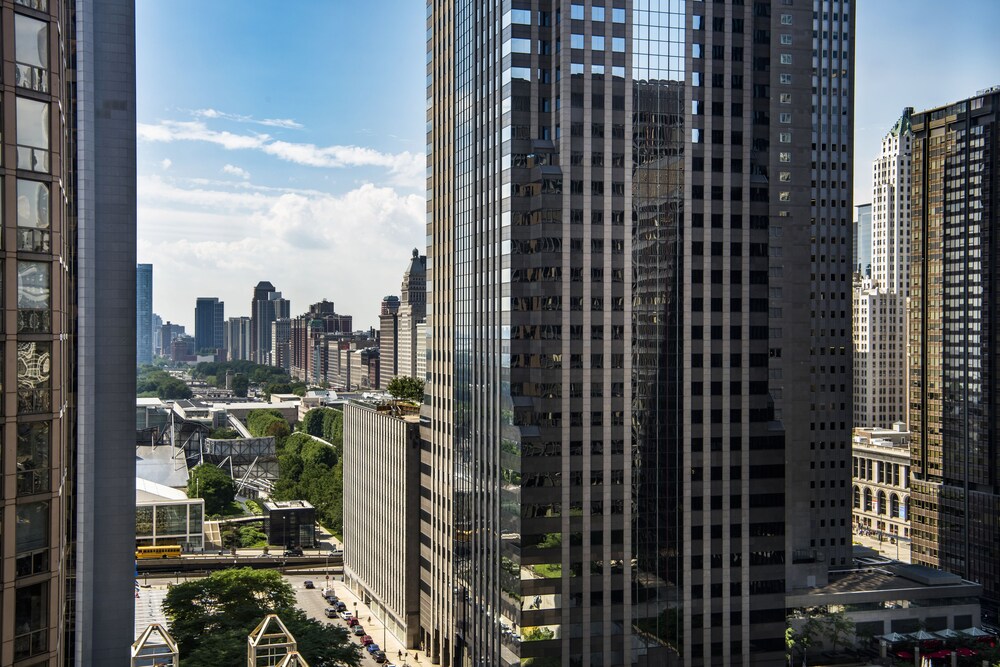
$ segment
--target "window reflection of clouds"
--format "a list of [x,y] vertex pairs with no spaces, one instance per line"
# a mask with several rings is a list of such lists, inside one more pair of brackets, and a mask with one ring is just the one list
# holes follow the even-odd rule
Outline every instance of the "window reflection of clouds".
[[633,13],[632,75],[634,80],[683,80],[685,73],[685,12],[683,0],[637,0]]

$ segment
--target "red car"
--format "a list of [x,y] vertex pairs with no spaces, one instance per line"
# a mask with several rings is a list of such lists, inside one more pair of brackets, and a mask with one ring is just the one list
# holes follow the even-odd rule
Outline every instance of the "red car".
[[374,640],[373,640],[371,636],[366,634],[361,639],[361,641],[362,645],[366,646],[373,643]]
[[355,617],[351,617],[347,622],[348,627],[352,627],[359,624],[359,620]]

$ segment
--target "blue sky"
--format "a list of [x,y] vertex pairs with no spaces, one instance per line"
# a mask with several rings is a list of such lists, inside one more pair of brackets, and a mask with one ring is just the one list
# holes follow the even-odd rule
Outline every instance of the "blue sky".
[[[191,328],[197,296],[218,296],[226,302],[226,316],[248,315],[252,288],[259,280],[269,280],[291,300],[293,315],[324,298],[334,301],[339,312],[353,315],[357,328],[375,325],[382,295],[396,294],[412,248],[424,246],[425,5],[418,0],[298,0],[291,2],[147,0],[137,2],[139,261],[154,263],[154,311]],[[922,109],[954,101],[1000,82],[1000,1],[858,0],[855,165],[855,203],[870,202],[870,167],[882,137],[906,105]]]

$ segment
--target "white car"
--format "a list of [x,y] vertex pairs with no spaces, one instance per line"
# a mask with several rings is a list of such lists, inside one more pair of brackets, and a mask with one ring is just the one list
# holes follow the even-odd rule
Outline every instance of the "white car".
[[353,616],[352,612],[348,611],[341,611],[340,614],[341,619],[345,621],[349,621]]

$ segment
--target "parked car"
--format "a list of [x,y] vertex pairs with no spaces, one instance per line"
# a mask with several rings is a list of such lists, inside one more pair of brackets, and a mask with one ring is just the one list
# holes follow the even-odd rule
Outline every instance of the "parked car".
[[347,623],[348,627],[353,627],[360,624],[360,622],[356,617],[352,617],[347,620]]
[[372,656],[376,663],[384,663],[387,661],[387,657],[385,653],[380,650],[372,652]]
[[352,632],[356,636],[362,637],[367,636],[364,628],[360,625],[354,625]]
[[307,589],[314,589],[315,587],[314,582],[311,580],[305,580],[304,583],[304,588]]
[[353,618],[353,614],[349,611],[345,610],[340,610],[340,615],[341,619],[345,621],[349,621]]
[[366,634],[361,637],[361,641],[362,645],[366,646],[370,644],[375,643],[374,642],[373,638],[369,635]]
[[347,608],[346,604],[342,601],[338,600],[336,604],[333,606],[336,606],[339,611],[345,611],[348,609]]
[[380,648],[376,643],[372,642],[366,646],[367,651],[371,654],[373,654],[378,651],[380,651]]
[[335,608],[331,607],[327,607],[324,611],[325,614],[327,618],[335,618],[337,614],[337,610]]

